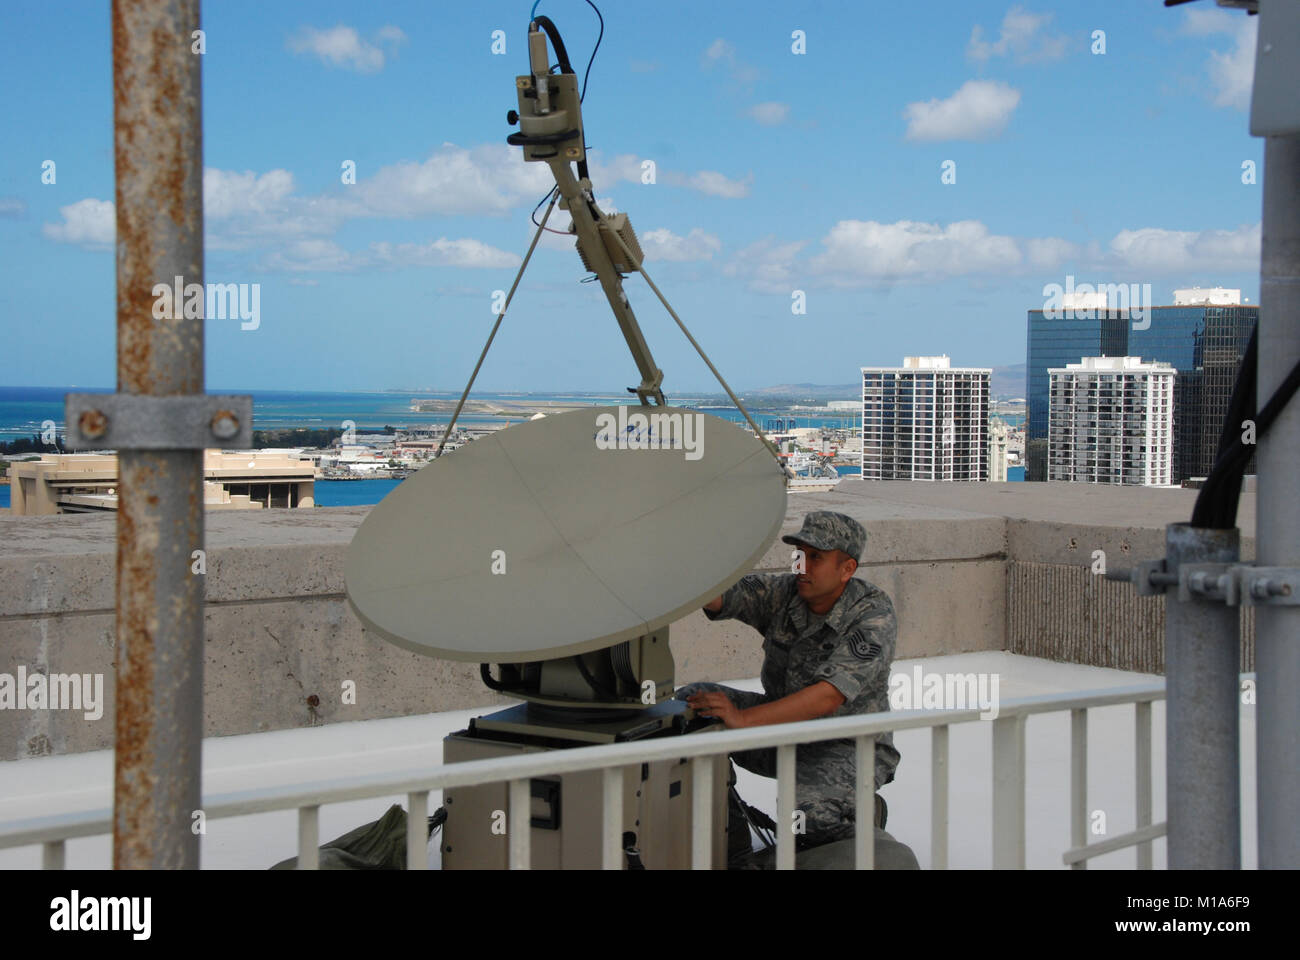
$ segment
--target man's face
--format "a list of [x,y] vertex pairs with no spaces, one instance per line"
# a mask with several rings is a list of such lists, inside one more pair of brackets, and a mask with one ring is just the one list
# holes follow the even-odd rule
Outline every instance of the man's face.
[[812,607],[835,599],[856,570],[856,562],[846,554],[839,550],[824,551],[801,543],[797,548],[803,551],[805,571],[797,575],[796,585],[799,596]]

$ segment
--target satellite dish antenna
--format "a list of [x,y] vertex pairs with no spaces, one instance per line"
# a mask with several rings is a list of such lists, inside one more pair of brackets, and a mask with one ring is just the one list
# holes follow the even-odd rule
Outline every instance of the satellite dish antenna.
[[[727,420],[679,407],[589,407],[511,426],[436,459],[393,490],[366,518],[350,545],[345,562],[346,596],[365,627],[408,650],[450,660],[516,665],[559,660],[652,636],[667,656],[666,625],[708,602],[751,570],[778,533],[787,508],[784,475],[760,440]],[[583,664],[596,680],[592,691],[538,687],[507,691],[557,703],[572,699],[621,702],[623,697],[590,696],[615,689],[620,664],[602,682],[600,661]],[[639,692],[633,664],[622,663],[628,694]]]
[[[506,118],[521,128],[506,141],[523,149],[525,161],[548,164],[557,186],[440,443],[437,459],[388,495],[366,518],[348,550],[344,575],[350,605],[364,625],[397,645],[432,656],[479,663],[486,686],[528,700],[537,713],[580,710],[583,722],[658,706],[674,689],[667,625],[716,596],[750,570],[780,529],[785,513],[785,471],[742,404],[646,273],[640,245],[627,215],[599,209],[589,176],[581,114],[582,93],[557,29],[547,16],[529,20],[529,73],[515,78],[517,109]],[[441,455],[555,205],[563,196],[581,262],[597,277],[640,373],[637,407],[590,407],[523,422],[463,447],[447,458]],[[666,404],[662,376],[622,287],[624,273],[641,273],[749,423],[752,435],[723,419]],[[553,73],[548,37],[561,70]]]

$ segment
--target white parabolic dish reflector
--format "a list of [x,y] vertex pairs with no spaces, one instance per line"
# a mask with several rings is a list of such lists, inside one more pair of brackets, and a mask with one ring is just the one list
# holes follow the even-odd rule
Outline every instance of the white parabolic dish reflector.
[[[364,520],[347,551],[344,573],[348,600],[365,627],[399,646],[431,656],[467,662],[526,662],[556,658],[606,647],[660,628],[708,602],[751,570],[779,531],[786,509],[785,477],[771,454],[754,435],[721,418],[680,407],[625,407],[629,429],[642,426],[634,414],[677,415],[692,420],[690,434],[678,428],[676,449],[636,448],[635,428],[623,449],[608,449],[620,429],[604,429],[619,407],[586,408],[512,426],[433,461],[396,487]],[[666,421],[650,422],[650,436],[659,437]]]

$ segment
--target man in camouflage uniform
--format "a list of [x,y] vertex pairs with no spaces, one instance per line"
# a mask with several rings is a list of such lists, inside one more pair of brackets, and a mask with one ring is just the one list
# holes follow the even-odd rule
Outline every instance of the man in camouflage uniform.
[[[896,619],[890,597],[874,585],[853,576],[866,542],[866,531],[852,518],[832,511],[808,512],[799,533],[781,539],[798,547],[793,574],[749,574],[703,609],[709,620],[736,618],[763,634],[762,693],[742,691],[712,683],[690,683],[675,693],[702,715],[720,718],[728,728],[888,711],[888,675],[896,646]],[[796,758],[796,807],[806,815],[804,834],[795,838],[799,850],[854,837],[855,803],[855,744],[850,738],[797,746]],[[877,735],[874,777],[875,790],[892,780],[900,757],[890,733]],[[731,759],[749,771],[768,777],[776,776],[775,748],[736,752]],[[884,803],[877,793],[875,827],[884,827]],[[732,826],[747,837],[743,823]]]

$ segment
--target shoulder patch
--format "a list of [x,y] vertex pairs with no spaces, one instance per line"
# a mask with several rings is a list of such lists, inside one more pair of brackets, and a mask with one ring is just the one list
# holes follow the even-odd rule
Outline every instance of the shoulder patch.
[[856,658],[864,661],[868,661],[878,658],[882,652],[879,644],[874,641],[869,641],[862,630],[857,630],[847,638],[849,649]]

